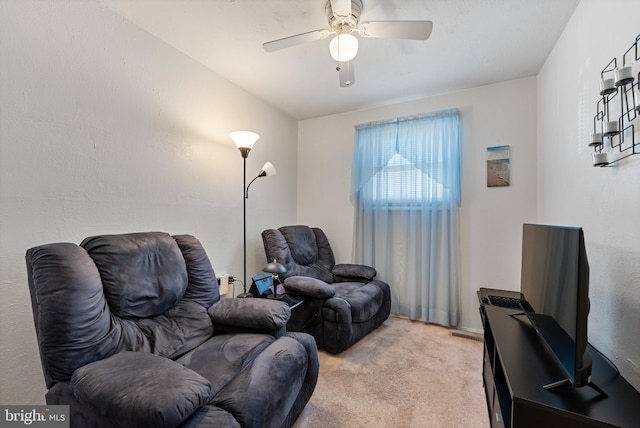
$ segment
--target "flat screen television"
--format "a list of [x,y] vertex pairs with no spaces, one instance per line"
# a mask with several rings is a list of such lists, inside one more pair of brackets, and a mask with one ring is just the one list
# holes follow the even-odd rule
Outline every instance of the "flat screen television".
[[591,382],[591,357],[588,352],[587,322],[590,308],[589,293],[589,267],[582,228],[524,223],[522,241],[521,293],[530,306],[524,312],[566,373],[566,378],[545,386],[546,390],[565,385],[580,387],[589,385],[604,395],[603,391]]

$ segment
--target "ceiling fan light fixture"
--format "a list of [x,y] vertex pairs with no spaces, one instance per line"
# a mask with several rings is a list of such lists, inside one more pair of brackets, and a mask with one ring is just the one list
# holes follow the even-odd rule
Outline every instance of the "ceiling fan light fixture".
[[357,55],[359,44],[358,39],[351,34],[339,34],[332,39],[329,45],[330,53],[333,59],[338,62],[346,62],[352,60]]

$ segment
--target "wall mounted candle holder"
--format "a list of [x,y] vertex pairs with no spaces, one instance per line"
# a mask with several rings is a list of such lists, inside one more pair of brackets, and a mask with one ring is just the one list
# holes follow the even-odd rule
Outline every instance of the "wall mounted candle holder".
[[632,45],[622,56],[622,64],[618,66],[618,59],[614,58],[607,64],[601,72],[600,89],[599,93],[601,97],[596,106],[596,114],[593,120],[593,132],[590,137],[589,146],[594,147],[593,160],[593,166],[603,167],[612,165],[627,157],[640,153],[640,141],[637,142],[636,130],[640,121],[640,72],[634,71],[634,66],[640,66],[638,47],[640,40],[639,34]]

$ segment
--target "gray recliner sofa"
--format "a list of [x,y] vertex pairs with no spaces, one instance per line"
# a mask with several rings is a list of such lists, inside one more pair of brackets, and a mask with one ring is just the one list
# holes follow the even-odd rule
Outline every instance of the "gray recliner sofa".
[[201,242],[189,235],[172,236],[158,232],[106,235],[87,238],[81,244],[59,243],[38,246],[27,251],[26,260],[35,326],[47,390],[46,403],[70,405],[71,427],[290,427],[313,394],[318,375],[317,346],[308,334],[284,331],[291,312],[286,304],[265,299],[220,299],[215,275]]
[[303,225],[293,225],[263,231],[262,236],[266,257],[269,262],[276,260],[288,270],[280,275],[287,293],[304,299],[304,304],[294,310],[287,328],[291,331],[305,331],[314,336],[318,347],[334,354],[340,353],[378,327],[389,317],[391,304],[390,289],[388,284],[376,278],[376,270],[372,267],[356,264],[336,264],[334,255],[325,233],[319,228],[313,228]]

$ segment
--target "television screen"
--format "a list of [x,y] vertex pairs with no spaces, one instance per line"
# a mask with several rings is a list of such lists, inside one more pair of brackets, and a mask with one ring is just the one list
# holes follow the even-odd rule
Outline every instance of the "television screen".
[[585,249],[583,232],[580,227],[571,227],[529,224],[524,224],[523,229],[521,278],[521,291],[534,312],[527,314],[567,374],[567,381],[576,386],[583,386],[590,383],[591,369],[590,357],[586,351],[587,345],[587,321],[589,310],[588,288],[589,284],[589,266]]

